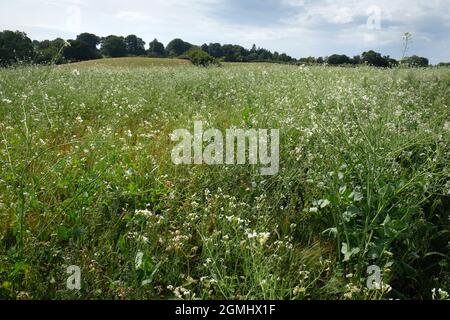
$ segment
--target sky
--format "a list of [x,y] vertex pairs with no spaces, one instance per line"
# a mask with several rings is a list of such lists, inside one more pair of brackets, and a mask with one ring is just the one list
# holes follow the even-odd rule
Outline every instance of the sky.
[[368,50],[374,50],[398,59],[402,57],[403,35],[409,31],[413,36],[408,53],[428,57],[432,63],[450,62],[450,0],[175,0],[13,0],[0,0],[0,30],[18,30],[26,32],[31,39],[39,40],[59,38],[72,39],[82,32],[94,33],[100,36],[136,34],[148,43],[156,38],[165,44],[177,37],[197,45],[214,42],[238,44],[250,49],[253,44],[273,51],[284,52],[296,58],[311,56],[328,56],[335,53],[353,56]]

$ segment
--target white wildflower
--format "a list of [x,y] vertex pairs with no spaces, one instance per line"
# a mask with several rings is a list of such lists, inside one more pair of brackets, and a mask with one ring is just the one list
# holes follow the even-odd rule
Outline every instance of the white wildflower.
[[138,270],[142,267],[143,263],[143,259],[144,253],[141,251],[139,251],[136,256],[135,261],[135,269]]

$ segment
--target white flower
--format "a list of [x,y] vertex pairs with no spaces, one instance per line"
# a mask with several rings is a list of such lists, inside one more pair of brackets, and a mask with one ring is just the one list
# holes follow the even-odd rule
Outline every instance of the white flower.
[[264,232],[266,233],[260,233],[258,237],[258,240],[261,246],[264,246],[265,242],[266,243],[270,236],[270,233],[268,232]]
[[133,174],[133,168],[132,170],[131,168],[127,170],[124,175],[126,177],[131,177]]
[[146,279],[142,281],[141,284],[143,286],[145,286],[152,283],[152,280],[148,279]]
[[326,207],[330,204],[330,201],[326,199],[322,199],[324,200],[319,200],[320,209],[321,207],[322,209]]
[[259,235],[255,232],[250,232],[252,233],[248,233],[248,235],[247,235],[249,239],[252,239],[257,237]]
[[136,216],[141,216],[149,218],[149,217],[153,216],[153,213],[150,211],[146,209],[142,210],[136,210],[135,213]]
[[144,256],[143,252],[139,251],[136,256],[135,261],[135,269],[138,270],[142,267],[143,263],[143,256]]
[[444,130],[449,131],[450,131],[450,122],[445,122],[444,126]]
[[77,69],[72,70],[72,75],[76,76],[80,76],[80,71]]

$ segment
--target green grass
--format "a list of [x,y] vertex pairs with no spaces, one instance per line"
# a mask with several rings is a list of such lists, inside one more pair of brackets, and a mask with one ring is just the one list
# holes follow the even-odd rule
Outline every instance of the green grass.
[[154,58],[142,57],[126,57],[122,58],[106,58],[102,59],[85,61],[76,63],[67,64],[62,67],[84,68],[97,67],[99,66],[104,67],[117,67],[140,68],[146,67],[165,66],[170,66],[187,65],[191,63],[188,60],[178,59]]
[[[157,60],[132,58],[97,61],[55,68],[35,67],[0,70],[0,297],[11,299],[144,299],[181,297],[187,299],[334,299],[431,298],[433,288],[449,291],[449,247],[450,73],[448,69],[385,70],[370,68],[342,68],[247,64],[210,68],[198,68],[188,65],[145,67]],[[170,159],[173,144],[168,135],[175,129],[192,127],[195,120],[201,120],[211,128],[280,128],[280,174],[269,177],[261,177],[256,166],[174,166]],[[72,291],[66,289],[66,267],[78,265],[82,272],[82,290]],[[371,264],[382,268],[383,287],[379,291],[366,288],[367,269]],[[139,61],[132,70],[119,61]],[[89,64],[112,62],[101,68]]]

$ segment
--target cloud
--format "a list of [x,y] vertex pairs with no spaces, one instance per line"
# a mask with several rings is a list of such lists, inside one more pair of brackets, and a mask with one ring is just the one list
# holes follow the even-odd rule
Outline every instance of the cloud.
[[142,13],[143,12],[129,11],[121,11],[114,15],[115,18],[128,22],[144,22],[149,20],[150,16]]
[[359,54],[362,50],[373,49],[397,58],[401,53],[402,35],[406,32],[411,32],[414,38],[410,54],[428,55],[434,63],[443,60],[450,60],[450,20],[447,15],[450,10],[450,1],[446,0],[253,0],[130,0],[126,2],[119,0],[19,0],[11,2],[3,1],[0,5],[0,29],[17,29],[27,31],[31,37],[39,39],[58,36],[74,37],[78,29],[69,27],[73,24],[67,8],[80,8],[79,30],[92,32],[103,36],[111,34],[125,35],[134,33],[138,35],[148,42],[156,37],[166,43],[176,37],[198,44],[209,42],[235,43],[249,47],[253,44],[282,52],[298,57],[313,55],[325,56],[334,53]]

